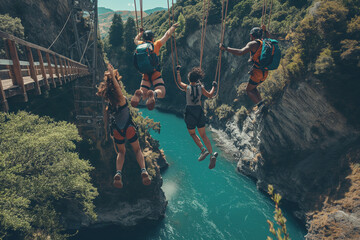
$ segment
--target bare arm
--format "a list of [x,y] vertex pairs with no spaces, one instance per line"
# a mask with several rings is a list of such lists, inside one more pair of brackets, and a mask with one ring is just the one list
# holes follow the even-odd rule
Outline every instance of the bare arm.
[[177,70],[177,81],[179,85],[182,89],[186,90],[187,84],[183,83],[181,77],[180,72],[180,68],[178,65]]
[[112,65],[110,64],[108,64],[108,70],[110,73],[111,77],[111,81],[112,81],[115,88],[116,93],[119,99],[119,103],[121,107],[122,106],[126,104],[126,100],[123,94],[122,93],[121,88],[119,84],[119,83],[115,77],[114,69]]
[[215,88],[214,83],[209,93],[203,86],[202,89],[202,94],[207,97],[210,98],[212,98],[214,94],[215,90]]
[[167,40],[171,37],[172,34],[175,30],[177,26],[178,28],[178,25],[180,24],[176,23],[175,24],[171,26],[168,30],[160,40],[163,46],[165,44]]
[[140,38],[141,38],[144,32],[143,28],[142,30],[141,28],[139,34],[135,37],[134,41],[135,45],[139,45]]
[[249,53],[251,51],[256,51],[256,50],[258,47],[258,43],[255,41],[250,41],[245,47],[241,49],[232,48],[228,47],[226,47],[222,44],[219,46],[221,50],[224,50],[234,55],[240,56]]

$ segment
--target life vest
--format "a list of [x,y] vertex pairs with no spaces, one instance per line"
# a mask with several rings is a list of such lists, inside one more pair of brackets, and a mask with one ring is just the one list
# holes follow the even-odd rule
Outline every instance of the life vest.
[[281,53],[280,49],[278,45],[278,41],[273,39],[267,38],[261,40],[258,39],[256,40],[260,45],[256,52],[255,53],[252,57],[252,61],[254,65],[254,68],[264,70],[274,70],[278,68],[280,61],[281,57]]
[[160,71],[160,66],[158,57],[154,51],[154,44],[150,42],[144,42],[144,43],[137,45],[134,55],[134,65],[136,69],[140,72],[144,74],[149,74],[155,71]]

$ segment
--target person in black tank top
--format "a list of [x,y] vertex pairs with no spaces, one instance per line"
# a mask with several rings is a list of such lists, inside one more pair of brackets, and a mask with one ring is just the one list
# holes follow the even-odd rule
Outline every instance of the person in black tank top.
[[[204,75],[203,71],[199,68],[193,68],[191,72],[188,75],[189,85],[182,82],[180,72],[180,65],[177,68],[177,80],[180,87],[184,89],[186,93],[186,98],[185,121],[189,133],[192,138],[201,151],[200,155],[198,159],[200,161],[204,160],[207,156],[207,155],[211,154],[210,160],[209,169],[213,169],[215,167],[217,155],[219,155],[215,151],[213,154],[211,143],[209,139],[206,134],[205,125],[206,119],[202,108],[201,101],[201,96],[204,95],[209,98],[213,97],[215,90],[216,82],[213,82],[212,88],[209,93],[201,83],[200,80],[203,79]],[[205,149],[200,139],[196,134],[195,129],[197,128],[201,138],[205,144],[206,148]]]
[[104,118],[106,133],[106,140],[107,138],[107,128],[110,124],[110,132],[114,143],[115,151],[117,152],[116,167],[116,172],[113,183],[116,188],[123,188],[122,177],[122,170],[125,158],[125,138],[130,143],[134,151],[138,163],[141,169],[141,174],[143,185],[151,185],[151,180],[147,171],[146,172],[144,157],[141,150],[136,130],[136,126],[132,120],[127,101],[122,93],[120,84],[119,83],[121,77],[111,64],[108,64],[108,70],[104,75],[104,81],[100,83],[96,95],[102,97],[106,101],[108,105],[105,110]]

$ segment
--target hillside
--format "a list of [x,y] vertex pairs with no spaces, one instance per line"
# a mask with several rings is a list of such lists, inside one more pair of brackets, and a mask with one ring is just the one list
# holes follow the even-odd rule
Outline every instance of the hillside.
[[108,8],[102,7],[98,7],[98,15],[104,14],[110,12],[114,12],[114,10]]
[[166,8],[158,7],[155,8],[146,10],[144,12],[148,14],[149,15],[155,12],[166,10],[168,10]]
[[[126,22],[129,17],[132,17],[134,20],[136,17],[135,11],[123,11],[119,10],[121,11],[109,12],[99,15],[99,26],[101,37],[104,38],[108,33],[111,26],[113,17],[115,13],[120,14],[124,22]],[[145,17],[149,15],[145,12],[143,12],[143,17]],[[140,13],[138,10],[137,16],[138,14],[138,18],[140,18]]]

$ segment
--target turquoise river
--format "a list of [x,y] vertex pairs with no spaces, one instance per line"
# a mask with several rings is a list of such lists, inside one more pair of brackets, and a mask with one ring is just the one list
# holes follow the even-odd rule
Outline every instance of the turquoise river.
[[[201,162],[197,161],[199,150],[187,132],[183,119],[171,114],[141,109],[143,116],[148,116],[161,124],[161,134],[152,133],[153,137],[160,141],[161,148],[163,148],[170,166],[163,174],[163,190],[168,201],[166,216],[160,223],[149,226],[144,225],[130,231],[122,231],[113,228],[103,229],[101,233],[101,239],[135,239],[188,240],[198,239],[211,240],[265,240],[269,234],[267,219],[273,220],[274,205],[269,197],[257,189],[254,181],[236,172],[236,162],[226,159],[220,149],[216,147],[209,131],[208,133],[214,148],[219,154],[216,166],[213,170],[208,170],[209,157]],[[288,230],[292,240],[304,239],[306,232],[303,225],[297,221],[293,216],[285,212]],[[92,232],[91,236],[96,239],[97,234]]]

